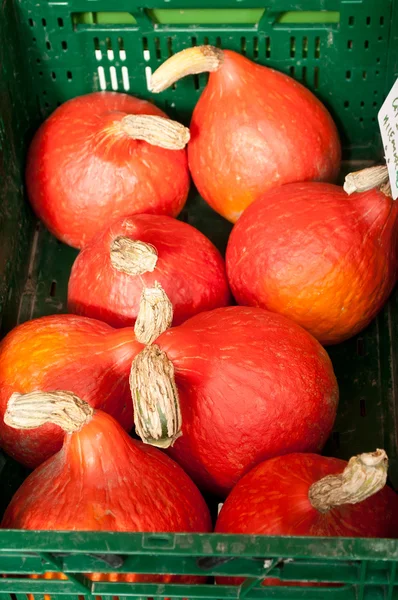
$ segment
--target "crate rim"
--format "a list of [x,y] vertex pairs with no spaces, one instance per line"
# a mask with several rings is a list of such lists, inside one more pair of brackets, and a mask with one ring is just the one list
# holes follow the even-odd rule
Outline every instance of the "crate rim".
[[43,552],[58,553],[62,538],[62,552],[72,552],[76,554],[92,553],[94,545],[96,553],[135,555],[141,554],[153,555],[153,551],[164,556],[170,553],[174,556],[178,555],[201,556],[280,557],[286,556],[286,542],[289,541],[288,558],[310,558],[325,559],[332,558],[339,561],[352,560],[373,560],[398,561],[398,540],[381,538],[316,537],[300,536],[270,536],[262,535],[182,533],[177,534],[156,532],[144,533],[81,531],[38,531],[5,529],[0,532],[0,542],[1,554],[27,551],[31,553]]

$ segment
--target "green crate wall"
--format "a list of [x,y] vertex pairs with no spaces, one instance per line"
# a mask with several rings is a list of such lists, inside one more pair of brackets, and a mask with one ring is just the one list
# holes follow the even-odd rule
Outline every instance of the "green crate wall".
[[[376,114],[398,73],[398,2],[394,0],[310,0],[295,3],[283,0],[58,0],[4,0],[0,7],[0,157],[1,199],[0,308],[3,334],[20,321],[65,310],[67,279],[76,252],[55,240],[34,219],[23,192],[23,168],[27,144],[38,124],[66,99],[98,89],[122,91],[155,101],[173,117],[187,123],[208,76],[189,77],[160,95],[152,96],[147,90],[147,78],[165,58],[187,46],[206,43],[233,49],[260,63],[288,73],[312,89],[328,107],[337,121],[343,142],[346,167],[382,158]],[[245,536],[30,532],[0,532],[0,589],[0,600],[27,600],[27,593],[35,593],[35,600],[43,600],[46,592],[52,599],[85,596],[118,597],[233,598],[329,598],[356,599],[398,598],[398,542],[382,540],[333,540]],[[398,294],[394,294],[386,308],[365,332],[342,345],[329,349],[342,391],[338,420],[324,453],[344,457],[383,446],[391,457],[390,479],[398,487],[396,394],[398,322]],[[82,574],[89,571],[214,574],[239,574],[247,578],[241,588],[204,584],[193,586],[99,583],[90,582]],[[223,251],[231,226],[213,212],[193,190],[181,218],[203,230]],[[0,452],[0,514],[27,471]],[[345,583],[338,588],[261,587],[261,580],[270,575],[288,581],[310,580]],[[69,581],[43,581],[20,578],[29,573],[43,573],[48,570],[68,572]]]

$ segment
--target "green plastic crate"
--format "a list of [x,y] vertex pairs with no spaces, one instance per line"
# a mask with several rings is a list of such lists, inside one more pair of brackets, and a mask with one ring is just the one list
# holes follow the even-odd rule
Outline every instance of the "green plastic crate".
[[[55,240],[37,223],[24,196],[23,171],[27,145],[39,123],[66,99],[95,90],[114,89],[150,99],[146,78],[167,56],[187,46],[206,43],[233,49],[262,64],[269,65],[292,75],[313,90],[330,109],[342,134],[346,170],[382,158],[376,113],[398,73],[398,0],[186,0],[3,0],[0,6],[0,185],[1,202],[0,291],[1,324],[3,335],[17,323],[46,314],[64,311],[68,274],[76,252]],[[186,598],[195,599],[328,598],[349,600],[398,598],[398,542],[390,540],[335,539],[245,536],[0,531],[0,600],[26,600],[29,592],[38,600],[45,596],[77,600],[79,596]],[[390,482],[398,488],[397,398],[398,318],[398,294],[393,295],[388,305],[364,333],[342,345],[329,349],[341,389],[341,403],[335,428],[324,453],[347,458],[353,454],[383,446],[390,456]],[[198,585],[91,583],[82,574],[90,571],[192,574],[209,575],[208,583]],[[185,79],[153,99],[173,117],[186,123],[206,81],[206,74]],[[223,251],[231,226],[213,212],[193,190],[181,218],[203,230]],[[28,472],[0,453],[0,514]],[[285,581],[342,582],[342,587],[261,587],[261,581],[269,575]],[[214,586],[210,576],[230,573],[247,577],[242,587]],[[52,570],[68,573],[68,581],[31,580],[23,576]]]

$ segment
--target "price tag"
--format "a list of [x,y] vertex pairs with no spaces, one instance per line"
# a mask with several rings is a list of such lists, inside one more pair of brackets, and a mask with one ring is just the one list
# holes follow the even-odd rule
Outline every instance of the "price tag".
[[381,108],[378,114],[378,120],[382,138],[385,158],[388,169],[393,200],[398,199],[398,79],[397,79]]

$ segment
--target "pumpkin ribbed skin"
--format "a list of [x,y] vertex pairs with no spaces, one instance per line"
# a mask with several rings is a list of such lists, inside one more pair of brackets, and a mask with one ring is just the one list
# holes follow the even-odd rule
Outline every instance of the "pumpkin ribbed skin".
[[63,242],[77,248],[83,247],[96,233],[120,217],[140,213],[150,213],[177,216],[185,204],[190,185],[186,151],[164,149],[143,141],[131,139],[127,135],[112,132],[112,128],[128,114],[168,117],[165,113],[149,102],[125,94],[113,92],[98,92],[74,98],[64,103],[43,123],[35,135],[29,149],[26,172],[26,181],[29,199],[36,213],[50,231]]
[[248,209],[234,227],[229,240],[226,257],[227,271],[232,293],[239,304],[260,307],[283,314],[305,328],[323,344],[336,344],[348,339],[366,327],[385,303],[396,281],[398,269],[398,259],[396,225],[398,214],[398,205],[381,191],[373,190],[348,196],[341,187],[322,183],[302,183],[286,185],[270,191]]
[[[74,313],[102,320],[115,327],[130,326],[134,323],[138,315],[140,299],[143,287],[151,287],[157,282],[161,284],[173,305],[173,324],[178,325],[190,317],[200,312],[227,305],[231,299],[225,271],[224,261],[215,246],[199,231],[187,224],[165,216],[151,215],[135,215],[118,221],[99,235],[81,251],[73,266],[68,288],[68,309]],[[110,250],[112,243],[118,236],[123,236],[135,241],[140,241],[151,245],[157,250],[158,258],[154,271],[133,276],[116,270],[112,265],[110,257]]]
[[[73,531],[183,532],[208,532],[212,529],[209,511],[198,489],[178,465],[159,450],[130,438],[112,417],[101,411],[95,411],[92,419],[77,432],[66,435],[62,449],[33,472],[25,481],[14,496],[5,513],[1,527],[13,529]],[[91,574],[93,580],[144,581],[198,581],[195,577],[158,576],[127,574]]]
[[13,392],[25,393],[37,390],[47,391],[65,390],[74,392],[93,407],[100,408],[114,416],[127,431],[133,426],[133,411],[128,379],[132,360],[143,347],[135,339],[133,328],[115,330],[100,321],[71,315],[55,315],[41,318],[24,323],[10,332],[0,344],[0,446],[14,458],[26,466],[33,469],[61,448],[64,435],[59,427],[49,424],[30,430],[20,431],[7,426],[3,419],[8,401]]
[[[345,461],[312,454],[293,453],[285,456],[273,458],[258,465],[243,477],[234,488],[223,505],[216,524],[215,533],[271,535],[360,537],[394,538],[398,537],[398,496],[391,488],[385,487],[374,495],[357,504],[347,504],[336,507],[325,513],[318,512],[310,503],[308,496],[310,486],[326,476],[342,473],[347,464]],[[271,573],[271,577],[265,580],[264,585],[328,585],[311,583],[285,582],[273,578]],[[240,578],[219,578],[220,583],[232,585],[242,583]]]
[[301,328],[286,318],[257,308],[227,307],[200,314],[161,335],[155,342],[167,355],[174,367],[182,414],[182,435],[169,450],[170,454],[200,486],[224,496],[245,472],[265,458],[294,451],[319,451],[327,439],[334,422],[338,399],[338,387],[328,355],[316,340]]
[[202,197],[218,212],[230,221],[235,222],[246,208],[266,191],[286,183],[309,180],[334,181],[339,172],[341,152],[337,129],[328,111],[310,91],[290,77],[266,67],[261,66],[232,51],[223,50],[223,63],[217,71],[210,73],[208,83],[195,107],[190,125],[191,139],[188,145],[189,166],[194,182]]

